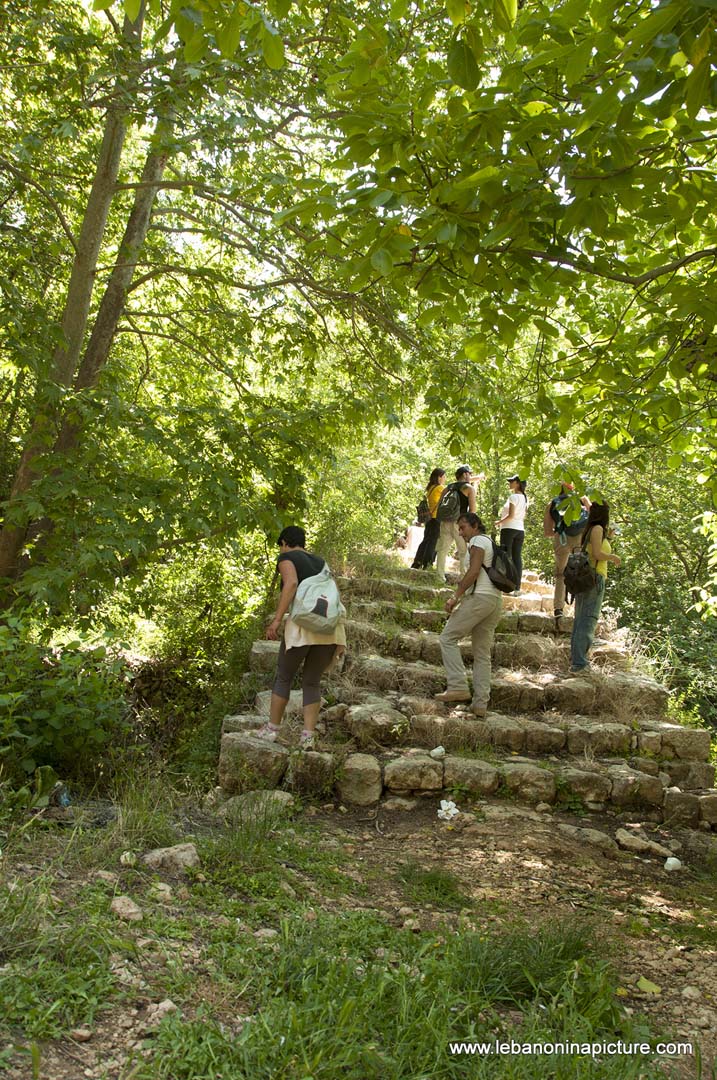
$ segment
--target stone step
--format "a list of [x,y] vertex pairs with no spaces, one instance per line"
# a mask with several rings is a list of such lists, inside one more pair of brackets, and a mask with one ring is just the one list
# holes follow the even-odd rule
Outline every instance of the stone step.
[[[670,693],[654,680],[641,674],[625,671],[613,671],[603,674],[561,676],[551,671],[529,671],[521,669],[496,668],[492,674],[490,703],[498,711],[532,712],[553,708],[568,712],[590,715],[607,714],[632,720],[642,716],[660,717],[664,715]],[[422,661],[409,662],[369,653],[351,657],[343,676],[334,677],[334,682],[339,686],[348,679],[352,684],[380,691],[400,691],[421,696],[434,694],[445,689],[444,667]],[[258,641],[252,646],[250,661],[253,671],[268,673],[273,670],[278,649],[278,642]]]
[[[418,601],[422,598],[429,602],[439,605],[452,594],[454,590],[437,582],[431,583],[401,580],[394,577],[384,579],[361,576],[337,576],[336,581],[343,599],[356,597],[403,602],[409,600]],[[551,587],[541,583],[521,591],[521,596],[503,595],[504,608],[511,611],[530,612],[543,612],[553,616],[553,596]]]
[[[392,633],[369,623],[346,620],[346,631],[350,656],[358,659],[364,650],[411,662],[422,660],[436,666],[442,664],[438,633],[406,630]],[[502,633],[497,632],[492,650],[493,664],[502,667],[517,667],[529,670],[551,669],[564,672],[569,666],[570,658],[569,642],[554,635]],[[252,671],[270,672],[275,669],[279,648],[279,642],[259,640],[252,645],[249,662]],[[630,665],[630,656],[618,645],[606,644],[595,646],[591,654],[591,661],[600,668],[604,666],[626,670]],[[471,641],[461,642],[461,651],[466,664],[472,664],[473,652]]]
[[532,761],[521,758],[500,759],[450,753],[435,759],[425,748],[412,747],[375,753],[345,753],[320,750],[304,752],[263,740],[248,731],[234,731],[222,735],[219,764],[219,785],[229,795],[268,786],[324,796],[335,789],[341,800],[363,806],[377,802],[383,792],[393,795],[483,797],[501,794],[521,802],[540,803],[593,812],[639,808],[653,820],[712,831],[717,825],[717,790],[689,793],[665,786],[661,778],[620,763],[597,763]]
[[[346,605],[351,617],[362,623],[368,622],[380,625],[387,622],[408,628],[432,630],[440,630],[445,624],[448,614],[441,608],[414,608],[406,604],[373,601],[356,598],[347,598]],[[516,609],[511,611],[505,610],[497,630],[505,632],[521,632],[538,633],[546,635],[568,635],[572,632],[573,616],[564,616],[558,619],[543,611],[525,612]],[[601,622],[598,626],[599,636],[605,636],[608,628]]]
[[[375,650],[380,650],[382,655],[397,657],[410,661],[422,660],[434,664],[441,664],[439,634],[425,630],[388,631],[371,623],[348,619],[345,625],[350,652],[355,653],[367,646]],[[503,631],[499,628],[496,634],[492,654],[494,663],[503,667],[514,666],[536,669],[548,667],[563,669],[569,667],[570,655],[569,641],[556,635]],[[620,642],[606,643],[595,646],[591,654],[591,661],[599,666],[607,665],[623,669],[630,668],[631,658]],[[465,662],[472,663],[473,653],[471,641],[467,640],[460,644]]]
[[632,767],[655,776],[663,773],[665,785],[676,785],[685,790],[711,788],[715,781],[715,767],[709,763],[709,733],[660,722],[638,729],[626,724],[601,721],[585,716],[569,716],[557,713],[538,713],[529,718],[512,716],[490,711],[485,719],[477,719],[470,713],[427,699],[394,695],[392,700],[376,698],[369,702],[347,706],[339,718],[337,705],[331,712],[362,749],[410,744],[430,749],[440,744],[450,750],[461,749],[472,750],[489,747],[513,753],[545,755],[582,755],[586,757],[624,757]]

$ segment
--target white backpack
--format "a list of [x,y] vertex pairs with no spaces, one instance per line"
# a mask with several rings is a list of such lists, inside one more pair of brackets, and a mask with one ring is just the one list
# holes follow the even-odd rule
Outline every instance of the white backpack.
[[328,565],[326,563],[319,573],[305,579],[299,584],[290,609],[290,617],[299,626],[318,633],[331,633],[341,618],[345,616],[346,610],[341,602],[339,592]]

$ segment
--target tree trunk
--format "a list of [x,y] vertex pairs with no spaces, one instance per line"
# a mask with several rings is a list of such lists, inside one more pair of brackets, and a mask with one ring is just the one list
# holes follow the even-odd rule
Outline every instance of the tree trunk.
[[[87,325],[98,257],[105,232],[108,215],[118,175],[132,95],[133,74],[129,79],[125,73],[117,79],[115,100],[108,110],[98,161],[86,207],[67,291],[61,327],[63,339],[54,352],[47,377],[38,387],[36,411],[10,491],[4,526],[0,532],[0,579],[16,577],[18,560],[26,536],[27,518],[18,503],[36,478],[35,459],[50,447],[56,434],[56,407],[52,401],[55,395],[47,392],[53,386],[71,387],[77,369]],[[140,47],[144,13],[143,5],[134,23],[125,18],[123,29],[123,44],[135,57]]]

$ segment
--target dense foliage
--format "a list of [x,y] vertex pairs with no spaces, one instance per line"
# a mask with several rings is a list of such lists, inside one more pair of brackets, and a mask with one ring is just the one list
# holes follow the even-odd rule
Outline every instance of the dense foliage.
[[[237,668],[271,575],[265,537],[289,520],[305,519],[315,540],[342,555],[390,539],[406,525],[435,454],[448,467],[466,457],[488,472],[484,512],[499,509],[503,461],[542,476],[545,497],[560,457],[623,490],[659,461],[660,478],[631,509],[625,543],[636,572],[616,579],[624,618],[659,631],[659,652],[691,667],[681,684],[693,695],[713,637],[688,610],[694,599],[714,615],[717,554],[715,405],[714,202],[715,10],[711,0],[645,0],[626,6],[599,0],[499,0],[369,3],[268,0],[264,7],[219,0],[97,0],[94,15],[80,1],[8,1],[0,15],[0,110],[6,137],[0,157],[0,334],[0,583],[16,674],[6,677],[7,715],[35,715],[48,707],[33,677],[59,632],[95,645],[106,631],[194,666],[204,682],[228,656]],[[98,686],[98,732],[117,707],[115,690]],[[658,591],[648,573],[658,562],[668,568]]]

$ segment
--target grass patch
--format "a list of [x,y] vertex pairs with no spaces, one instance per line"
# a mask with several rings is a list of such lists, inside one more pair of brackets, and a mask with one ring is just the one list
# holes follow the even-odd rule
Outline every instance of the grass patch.
[[472,906],[472,898],[465,892],[461,883],[450,871],[440,868],[426,868],[418,864],[409,862],[400,867],[396,875],[406,894],[415,903],[421,905],[432,905],[442,909],[457,910]]
[[51,878],[41,878],[31,882],[15,882],[0,889],[0,1037],[13,1038],[18,1030],[31,1039],[56,1037],[72,1027],[92,1022],[95,1016],[119,992],[110,968],[110,953],[123,945],[97,917],[82,906],[62,909],[51,896]]
[[514,1038],[520,1041],[593,1041],[604,1038],[643,1039],[647,1032],[620,1011],[614,977],[604,960],[595,958],[595,944],[585,926],[561,926],[559,931],[529,928],[487,935],[462,933],[448,939],[420,938],[388,927],[370,913],[351,913],[341,916],[322,914],[315,924],[284,924],[282,937],[270,946],[270,963],[258,959],[262,947],[218,945],[216,958],[254,1010],[249,1021],[235,1026],[218,1023],[208,1011],[190,1021],[171,1015],[158,1031],[153,1056],[127,1068],[134,1080],[216,1080],[218,1076],[272,1080],[445,1080],[464,1077],[494,1077],[620,1080],[665,1076],[649,1059],[613,1057],[601,1062],[579,1057],[474,1057],[450,1055],[450,1040]]

